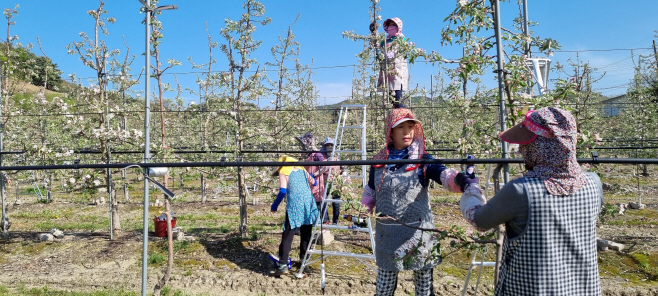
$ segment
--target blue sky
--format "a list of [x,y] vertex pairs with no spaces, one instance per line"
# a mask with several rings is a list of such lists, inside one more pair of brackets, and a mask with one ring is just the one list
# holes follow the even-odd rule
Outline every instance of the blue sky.
[[[626,1],[595,0],[572,1],[529,1],[529,19],[538,22],[534,35],[556,39],[565,51],[579,51],[579,58],[600,69],[596,74],[607,74],[593,87],[606,95],[622,94],[633,73],[633,60],[637,62],[637,54],[649,55],[653,50],[635,50],[631,60],[631,50],[609,51],[591,51],[587,50],[649,48],[658,28],[658,19],[654,16],[658,8],[658,0]],[[364,0],[309,1],[305,0],[263,0],[268,16],[272,18],[272,24],[258,28],[255,36],[264,42],[255,56],[261,64],[273,60],[269,49],[277,43],[277,36],[285,34],[289,25],[301,14],[299,20],[292,28],[301,46],[300,62],[318,67],[349,65],[358,62],[355,56],[361,49],[363,44],[344,39],[340,33],[349,30],[366,34],[369,22],[368,12],[370,1]],[[78,33],[85,32],[91,35],[93,31],[93,19],[86,12],[98,7],[98,1],[90,0],[55,1],[51,0],[3,0],[3,8],[11,8],[20,3],[19,12],[11,29],[10,35],[18,35],[22,44],[35,43],[34,53],[42,55],[36,43],[38,35],[44,52],[57,63],[65,79],[69,74],[91,78],[95,75],[79,61],[77,56],[67,54],[66,45],[81,40]],[[242,11],[242,0],[161,0],[161,4],[177,4],[178,10],[165,11],[160,17],[164,27],[163,33],[165,37],[161,49],[163,58],[181,60],[183,65],[172,69],[169,73],[178,73],[177,78],[184,88],[198,89],[195,83],[196,74],[184,74],[194,71],[188,61],[189,56],[198,64],[208,61],[206,24],[214,41],[222,42],[219,32],[226,18],[238,19]],[[439,32],[446,24],[442,21],[455,7],[457,1],[403,1],[381,0],[382,18],[399,17],[404,21],[403,33],[420,47],[441,52],[447,59],[461,56],[460,46],[440,46]],[[116,18],[117,23],[106,25],[110,33],[106,38],[109,47],[125,53],[122,36],[130,47],[130,53],[138,55],[132,67],[136,73],[144,66],[145,28],[141,22],[145,14],[139,14],[140,3],[136,0],[107,0],[105,6],[109,16]],[[352,73],[352,67],[316,68],[314,78],[320,91],[319,104],[338,102],[350,94]],[[412,76],[411,87],[429,86],[429,77],[439,71],[436,66],[417,63],[409,69]],[[502,3],[503,26],[511,27],[511,20],[519,14],[516,1]],[[554,63],[576,57],[576,52],[556,52],[552,58]],[[226,70],[226,63],[222,53],[216,50],[213,55],[218,61],[215,70]],[[490,73],[483,80],[495,87],[494,74]],[[198,100],[195,96],[185,94],[186,100]],[[558,73],[551,73],[549,78],[556,78]],[[173,84],[173,74],[166,79]],[[6,21],[0,28],[6,30]]]

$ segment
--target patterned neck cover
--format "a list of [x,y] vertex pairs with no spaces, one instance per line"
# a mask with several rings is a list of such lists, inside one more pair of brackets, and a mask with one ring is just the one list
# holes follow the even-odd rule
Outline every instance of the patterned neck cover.
[[[407,118],[418,121],[412,111],[406,108],[396,108],[389,113],[386,119],[386,142],[383,147],[373,158],[373,160],[384,160],[389,159],[389,148],[393,143],[391,135],[393,125],[402,119]],[[411,146],[407,147],[409,156],[409,159],[420,159],[425,153],[425,139],[423,129],[421,123],[415,123],[414,136]],[[405,170],[410,171],[420,167],[420,164],[407,164]],[[382,165],[372,165],[377,168],[384,166]],[[379,191],[383,182],[381,182],[377,189]],[[384,177],[386,169],[382,175],[382,181]]]
[[318,150],[315,145],[314,135],[310,132],[308,132],[303,135],[296,138],[300,141],[302,145],[304,150],[311,151],[318,151]]
[[543,129],[550,131],[551,137],[541,135],[528,144],[520,145],[519,150],[523,157],[526,164],[533,168],[527,172],[525,176],[538,178],[542,179],[549,193],[555,195],[570,195],[587,184],[576,158],[577,129],[575,118],[567,111],[552,107],[545,107],[529,114],[529,119]]

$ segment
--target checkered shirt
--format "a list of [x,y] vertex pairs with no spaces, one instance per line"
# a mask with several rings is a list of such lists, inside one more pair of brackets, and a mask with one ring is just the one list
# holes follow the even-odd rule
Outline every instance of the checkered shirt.
[[528,198],[528,222],[524,232],[514,239],[506,239],[503,248],[503,258],[501,266],[499,282],[494,295],[530,295],[534,296],[547,295],[601,295],[599,272],[598,271],[595,228],[601,206],[601,193],[595,184],[593,177],[585,174],[587,185],[571,195],[559,196],[549,194],[542,179],[525,177],[524,188]]

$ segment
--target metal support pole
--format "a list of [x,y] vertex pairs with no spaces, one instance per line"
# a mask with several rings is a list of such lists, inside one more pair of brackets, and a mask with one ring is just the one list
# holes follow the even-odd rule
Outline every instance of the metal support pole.
[[[529,38],[530,34],[529,30],[528,17],[528,7],[527,0],[523,0],[522,2],[523,8],[522,6],[523,16],[523,27],[522,25],[524,36],[525,38]],[[532,57],[530,43],[529,41],[525,41],[524,46],[524,53],[528,59]],[[533,89],[530,83],[532,80],[530,77],[527,81],[529,82],[527,87],[526,88],[526,92],[532,96],[533,94]]]
[[[0,197],[2,201],[2,224],[3,238],[7,238],[8,234],[7,229],[7,223],[8,219],[6,216],[6,211],[5,190],[5,186],[6,178],[4,172],[0,172]],[[3,130],[2,132],[3,125],[0,121],[0,152],[3,148],[2,140],[3,136]],[[0,153],[0,166],[2,165],[3,157]]]
[[[504,68],[503,64],[504,56],[501,38],[500,9],[499,0],[494,0],[495,5],[494,9],[495,15],[495,32],[497,48],[497,71],[498,77],[499,99],[500,127],[501,132],[506,130],[506,114],[505,99],[504,79],[503,72]],[[505,141],[501,141],[502,156],[503,160],[508,158],[508,146]],[[508,164],[505,164],[504,169],[504,183],[509,182],[509,168]]]
[[[149,124],[150,118],[150,100],[149,96],[150,80],[150,20],[151,16],[150,5],[150,0],[146,0],[146,9],[145,26],[146,30],[145,63],[145,110],[144,135],[145,139],[144,150],[144,163],[148,163],[150,160],[150,128]],[[144,178],[143,220],[143,239],[142,262],[142,296],[147,296],[147,262],[148,252],[149,200],[149,182],[147,178]]]
[[[113,216],[113,202],[112,189],[113,191],[111,170],[109,167],[106,172],[107,176],[107,189],[109,204],[109,219],[110,229],[109,227],[110,240],[113,240],[114,225]],[[108,97],[104,94],[106,105],[105,112],[106,128],[109,132],[110,129],[109,108],[109,101]],[[111,148],[107,135],[105,138],[107,145],[107,163],[110,164],[111,162]],[[105,74],[106,69],[104,64],[103,69],[103,74]],[[105,84],[103,84],[103,91],[105,94]],[[106,77],[105,75],[102,77]],[[100,80],[99,83],[100,86]]]
[[[527,0],[523,0],[522,2],[523,8],[523,31],[525,36],[524,37],[528,38],[530,35],[528,21],[528,5]],[[530,46],[530,42],[526,41],[524,44],[524,54],[529,58],[531,57]]]
[[[108,197],[109,203],[109,218],[110,230],[109,228],[110,236],[110,240],[113,240],[114,225],[113,216],[113,198],[112,194],[113,192],[112,179],[111,170],[109,167],[106,172],[107,174],[107,190],[109,198]],[[108,156],[107,163],[110,164],[111,162],[111,152],[109,142],[107,146],[108,152]],[[108,120],[107,116],[105,120]],[[109,123],[108,125],[108,131],[109,129]]]
[[[495,17],[494,23],[495,27],[495,34],[497,49],[497,69],[499,92],[499,98],[500,126],[501,132],[506,130],[506,115],[504,95],[505,95],[503,69],[504,71],[503,62],[504,57],[501,36],[500,4],[498,0],[492,0]],[[497,234],[496,255],[497,255],[495,267],[494,286],[498,283],[500,268],[502,257],[502,248],[503,236],[500,225],[498,227]],[[508,159],[508,146],[505,141],[501,141],[502,156],[503,160]],[[504,183],[509,182],[509,166],[506,162],[504,165]],[[496,192],[499,188],[495,188]]]
[[[7,225],[6,221],[8,220],[6,216],[5,188],[5,176],[4,172],[0,172],[0,196],[2,204],[2,225],[3,237],[7,238],[8,235],[7,230]],[[3,148],[4,120],[2,118],[2,86],[1,82],[4,77],[0,69],[0,165],[1,167],[3,164]]]
[[[361,147],[363,152],[362,155],[362,160],[366,160],[367,159],[366,148],[366,117],[367,113],[366,111],[366,107],[364,104],[363,113],[363,120],[362,122],[363,126],[361,138]],[[362,168],[362,187],[366,189],[367,181],[366,173],[367,169],[367,166],[363,165]]]

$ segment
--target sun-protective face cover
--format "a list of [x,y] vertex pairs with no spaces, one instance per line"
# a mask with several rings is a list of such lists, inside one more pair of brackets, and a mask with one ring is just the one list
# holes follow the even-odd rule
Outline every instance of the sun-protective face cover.
[[553,107],[545,107],[536,110],[525,117],[523,128],[516,126],[509,130],[526,130],[525,135],[517,132],[511,135],[505,131],[500,137],[506,141],[510,140],[520,144],[519,151],[523,157],[526,167],[530,168],[524,176],[542,179],[548,192],[554,195],[568,195],[583,187],[587,182],[577,161],[576,155],[577,139],[577,130],[576,119],[568,111]]

